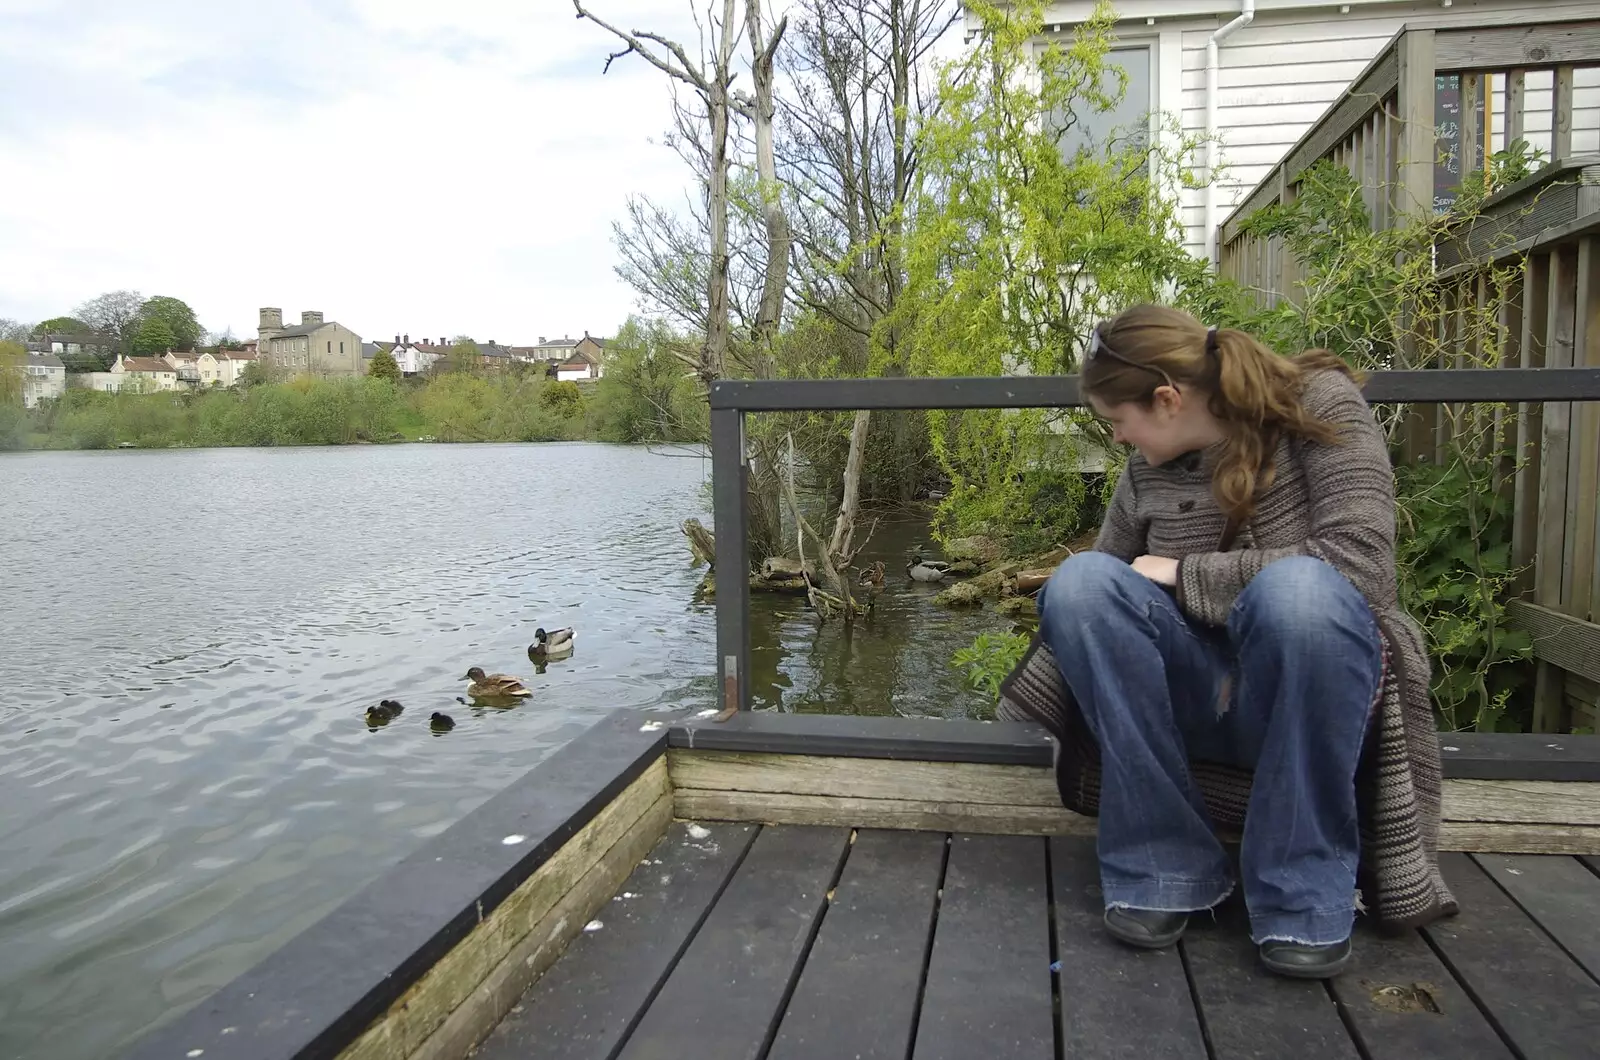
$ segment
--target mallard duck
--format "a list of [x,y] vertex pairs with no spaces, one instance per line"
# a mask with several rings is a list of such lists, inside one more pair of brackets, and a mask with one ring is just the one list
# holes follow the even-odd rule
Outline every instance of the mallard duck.
[[464,675],[464,679],[470,679],[472,683],[467,690],[469,695],[482,698],[499,698],[531,696],[531,691],[525,687],[519,678],[504,674],[486,674],[482,668],[474,666]]
[[939,582],[949,575],[949,564],[942,561],[932,561],[923,559],[919,551],[907,562],[906,571],[909,577],[915,581],[922,582]]
[[375,727],[385,725],[403,712],[403,706],[397,701],[385,699],[376,706],[367,708],[366,719],[368,724]]
[[436,733],[441,733],[451,731],[455,726],[454,720],[449,716],[439,712],[433,712],[430,718],[430,729]]
[[548,632],[541,627],[535,630],[535,641],[529,648],[530,658],[539,659],[558,658],[572,653],[574,646],[575,630],[570,627]]

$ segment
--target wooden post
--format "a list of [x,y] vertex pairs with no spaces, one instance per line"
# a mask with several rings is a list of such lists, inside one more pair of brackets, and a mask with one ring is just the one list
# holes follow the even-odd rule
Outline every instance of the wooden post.
[[1376,230],[1386,230],[1391,223],[1394,177],[1393,169],[1394,149],[1394,127],[1388,102],[1384,101],[1377,112],[1378,132],[1377,146],[1378,162],[1377,166],[1379,190],[1374,218]]
[[1434,196],[1433,178],[1436,155],[1435,106],[1435,35],[1433,30],[1412,30],[1404,33],[1399,43],[1398,109],[1401,125],[1399,136],[1399,207],[1401,213],[1415,212],[1424,217],[1432,216]]
[[[1513,516],[1512,559],[1517,570],[1516,587],[1525,593],[1533,588],[1533,564],[1537,546],[1539,523],[1540,440],[1543,406],[1537,403],[1520,403],[1518,407],[1517,446],[1517,467],[1514,479],[1515,502]],[[1531,254],[1524,261],[1521,332],[1519,342],[1520,368],[1543,367],[1548,305],[1547,297],[1550,263],[1549,255]]]
[[[1458,347],[1461,340],[1458,327],[1458,311],[1464,292],[1461,283],[1449,283],[1440,291],[1439,318],[1432,327],[1437,340],[1434,368],[1451,369],[1450,351]],[[1433,406],[1433,451],[1435,465],[1445,467],[1451,462],[1452,414],[1459,407],[1441,403]]]
[[[1556,610],[1562,606],[1564,582],[1570,581],[1565,570],[1571,402],[1549,402],[1544,408],[1538,498],[1538,543],[1535,566],[1534,602]],[[1573,367],[1577,288],[1575,251],[1560,247],[1550,254],[1545,367]],[[1543,662],[1536,665],[1533,731],[1559,732],[1564,718],[1561,670]]]
[[1553,79],[1551,153],[1552,163],[1560,163],[1572,157],[1572,139],[1574,84],[1574,68],[1570,64],[1555,68]]
[[[1299,280],[1299,265],[1290,249],[1285,245],[1280,249],[1279,272],[1277,283],[1283,297],[1291,301]],[[1295,186],[1290,181],[1287,167],[1280,167],[1278,171],[1278,202],[1286,206],[1293,202],[1297,194]]]
[[1506,73],[1506,147],[1525,136],[1525,105],[1526,101],[1525,78],[1525,71],[1521,69],[1512,69]]
[[1460,99],[1460,135],[1458,143],[1460,180],[1457,194],[1465,194],[1469,189],[1482,187],[1477,161],[1480,138],[1485,148],[1485,160],[1489,154],[1488,126],[1492,123],[1492,115],[1486,106],[1484,117],[1484,127],[1481,131],[1476,116],[1476,104],[1482,98],[1484,78],[1480,73],[1461,74]]
[[[1569,483],[1569,494],[1574,520],[1568,535],[1571,582],[1568,591],[1569,613],[1593,622],[1600,618],[1600,565],[1595,554],[1600,545],[1600,454],[1600,410],[1587,403],[1575,403],[1573,433],[1577,459],[1573,461],[1573,476]],[[1575,363],[1588,367],[1600,367],[1600,236],[1589,235],[1580,242],[1577,259],[1576,290],[1577,315],[1574,342]]]
[[[1524,287],[1526,268],[1524,264],[1524,271],[1508,282],[1505,299],[1498,310],[1498,324],[1503,345],[1498,367],[1518,367],[1522,362],[1522,355]],[[1497,406],[1496,436],[1511,442],[1507,447],[1508,457],[1501,460],[1497,474],[1496,491],[1505,497],[1512,512],[1516,511],[1516,470],[1519,454],[1516,446],[1521,410],[1517,406],[1506,409]]]

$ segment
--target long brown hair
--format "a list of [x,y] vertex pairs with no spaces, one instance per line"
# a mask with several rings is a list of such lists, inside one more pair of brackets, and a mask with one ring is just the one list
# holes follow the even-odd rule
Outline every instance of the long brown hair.
[[1311,415],[1300,401],[1306,374],[1331,368],[1353,377],[1347,365],[1327,350],[1311,350],[1294,357],[1279,356],[1250,334],[1236,329],[1209,329],[1189,314],[1173,308],[1146,304],[1132,307],[1098,326],[1098,350],[1092,346],[1081,375],[1084,393],[1111,407],[1133,401],[1150,408],[1156,388],[1170,382],[1206,395],[1208,409],[1221,423],[1227,436],[1213,473],[1212,490],[1221,510],[1236,524],[1250,517],[1256,497],[1271,486],[1276,472],[1271,457],[1285,433],[1328,445],[1339,442],[1338,427]]

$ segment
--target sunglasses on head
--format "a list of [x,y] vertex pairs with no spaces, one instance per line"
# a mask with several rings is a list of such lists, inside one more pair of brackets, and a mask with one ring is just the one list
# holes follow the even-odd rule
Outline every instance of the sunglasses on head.
[[1086,360],[1093,363],[1099,356],[1104,355],[1125,365],[1150,372],[1160,377],[1166,385],[1176,390],[1176,387],[1168,373],[1156,366],[1143,364],[1131,360],[1118,353],[1104,341],[1098,325],[1092,331]]

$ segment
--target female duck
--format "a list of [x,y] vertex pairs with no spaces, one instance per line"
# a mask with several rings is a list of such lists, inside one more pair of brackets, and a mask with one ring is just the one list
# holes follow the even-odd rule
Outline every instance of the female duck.
[[504,674],[486,674],[482,668],[474,666],[463,676],[472,682],[467,691],[470,696],[487,699],[500,698],[523,697],[532,695],[531,690],[527,689],[519,678]]

